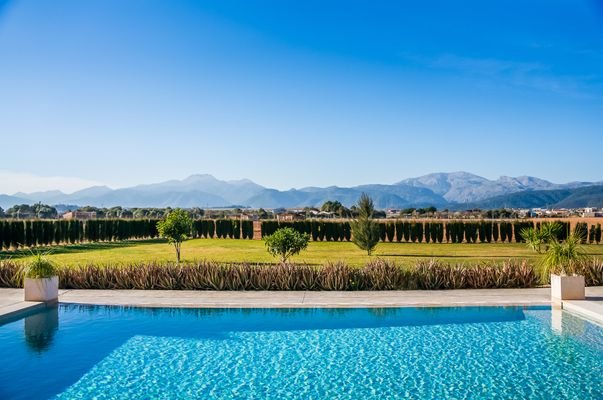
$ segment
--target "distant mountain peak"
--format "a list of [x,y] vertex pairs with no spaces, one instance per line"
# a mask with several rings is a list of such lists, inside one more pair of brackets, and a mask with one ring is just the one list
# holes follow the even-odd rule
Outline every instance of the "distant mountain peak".
[[[501,176],[495,181],[464,171],[440,172],[403,180],[393,185],[379,184],[368,184],[351,187],[330,186],[326,187],[311,186],[298,189],[280,190],[266,188],[248,179],[223,181],[210,174],[193,174],[181,180],[173,180],[118,189],[112,189],[106,186],[93,186],[68,195],[58,191],[39,192],[12,196],[0,195],[0,207],[6,208],[21,203],[71,204],[107,207],[119,205],[125,207],[223,207],[235,205],[269,208],[319,206],[328,200],[336,200],[347,206],[355,204],[363,191],[371,195],[377,208],[393,208],[435,206],[439,208],[468,206],[494,198],[499,198],[525,192],[526,196],[537,191],[562,190],[557,194],[557,198],[573,190],[593,185],[587,182],[573,182],[566,184],[557,184],[532,176]],[[574,199],[572,204],[579,204],[585,197]],[[543,198],[550,193],[545,193],[537,198]],[[551,200],[546,204],[555,204]],[[594,195],[586,190],[589,196]]]

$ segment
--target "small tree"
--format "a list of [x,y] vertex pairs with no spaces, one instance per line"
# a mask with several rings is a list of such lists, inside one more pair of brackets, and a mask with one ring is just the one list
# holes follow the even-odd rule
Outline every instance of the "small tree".
[[168,239],[168,242],[174,245],[176,251],[177,261],[179,264],[181,256],[181,244],[190,236],[192,228],[192,221],[187,212],[180,209],[175,209],[168,214],[165,218],[157,223],[157,228],[160,236]]
[[307,248],[310,237],[307,233],[301,233],[294,229],[289,227],[281,228],[277,230],[272,234],[264,238],[265,244],[268,252],[275,257],[280,257],[280,262],[285,263],[292,256],[298,254]]
[[380,238],[380,227],[378,223],[374,221],[373,216],[375,210],[372,199],[363,192],[357,204],[358,218],[351,223],[352,236],[352,240],[361,250],[366,250],[369,257],[378,243]]

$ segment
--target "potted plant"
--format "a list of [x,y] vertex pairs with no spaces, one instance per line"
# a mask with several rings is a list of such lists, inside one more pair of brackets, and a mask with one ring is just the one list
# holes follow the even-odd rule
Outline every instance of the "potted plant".
[[578,274],[577,266],[586,259],[580,245],[583,239],[582,233],[578,231],[569,235],[566,241],[560,242],[555,239],[548,242],[549,246],[543,258],[543,270],[546,275],[550,274],[551,288],[551,295],[554,300],[579,300],[585,298],[585,277]]
[[25,301],[32,301],[55,302],[58,300],[58,280],[57,269],[55,264],[38,252],[30,262],[25,265],[24,271],[24,297]]

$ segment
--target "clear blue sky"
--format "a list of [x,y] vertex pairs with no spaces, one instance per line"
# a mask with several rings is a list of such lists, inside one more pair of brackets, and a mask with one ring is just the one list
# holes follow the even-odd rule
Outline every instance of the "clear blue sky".
[[193,173],[210,173],[221,179],[249,178],[261,184],[278,188],[391,182],[432,172],[464,170],[492,178],[502,175],[533,175],[557,182],[603,179],[603,2],[574,0],[434,1],[212,1],[117,0],[87,1],[0,1],[0,170],[47,176],[64,176],[121,186],[185,177]]

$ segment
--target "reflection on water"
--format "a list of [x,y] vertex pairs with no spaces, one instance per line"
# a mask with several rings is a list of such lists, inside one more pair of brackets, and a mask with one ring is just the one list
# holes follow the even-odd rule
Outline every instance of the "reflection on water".
[[58,306],[53,306],[37,313],[24,318],[24,329],[25,341],[29,349],[35,352],[40,353],[49,349],[52,344],[53,339],[58,329],[59,323],[59,311]]
[[[156,308],[134,308],[115,306],[102,306],[68,305],[70,311],[89,315],[94,318],[110,318],[126,313],[133,316],[171,321],[162,327],[162,335],[200,337],[206,335],[214,337],[230,332],[279,331],[392,327],[461,324],[512,322],[525,320],[524,307],[473,307],[451,308],[446,307],[420,308],[331,308],[218,309]],[[155,330],[151,325],[138,327],[134,329],[136,334],[153,335]],[[195,331],[187,333],[180,324],[195,325]]]

